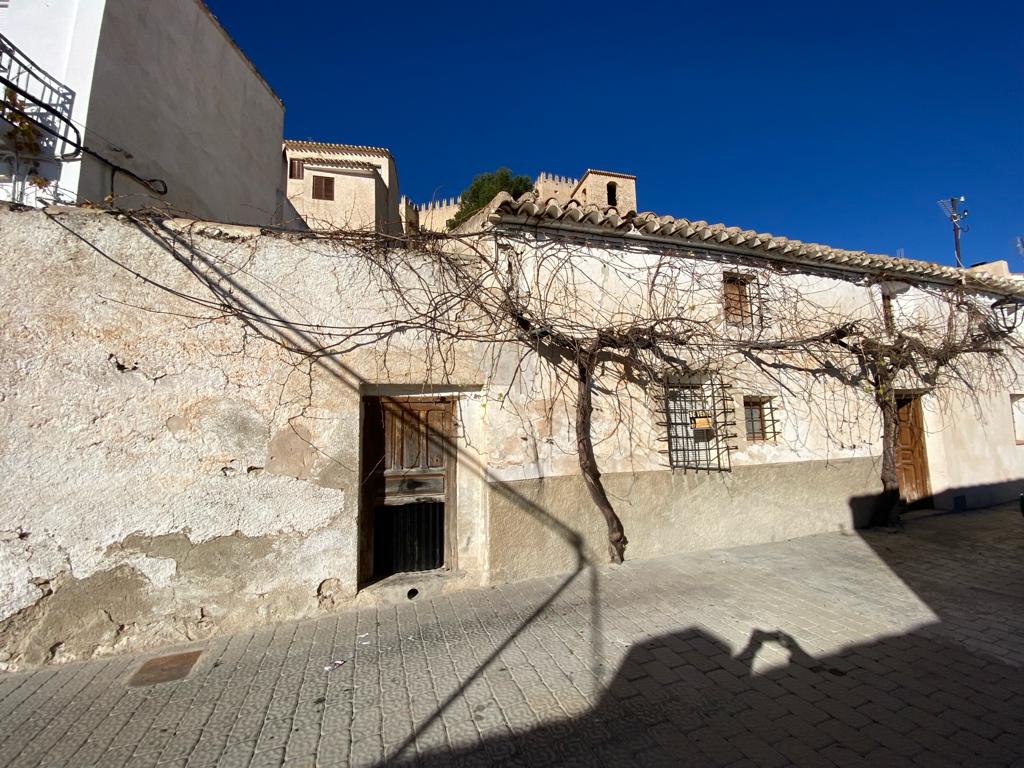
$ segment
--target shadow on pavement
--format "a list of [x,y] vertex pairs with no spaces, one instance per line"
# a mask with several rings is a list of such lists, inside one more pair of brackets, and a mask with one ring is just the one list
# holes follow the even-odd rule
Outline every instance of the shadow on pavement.
[[[1024,765],[1024,565],[1024,521],[1015,508],[910,520],[901,534],[872,530],[859,532],[872,549],[940,618],[909,632],[846,647],[839,652],[815,658],[782,629],[754,629],[745,648],[734,653],[723,640],[697,628],[658,637],[632,647],[596,708],[580,718],[550,723],[508,738],[494,738],[462,751],[439,751],[413,758],[407,750],[389,764],[439,766],[461,765],[642,766],[713,765]],[[755,665],[755,659],[770,645],[782,653],[778,666]]]

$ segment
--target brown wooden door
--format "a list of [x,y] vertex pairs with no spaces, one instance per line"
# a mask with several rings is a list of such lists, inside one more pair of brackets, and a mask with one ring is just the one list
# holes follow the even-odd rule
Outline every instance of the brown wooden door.
[[908,504],[927,498],[930,494],[930,488],[925,443],[925,437],[920,395],[899,397],[897,401],[898,425],[896,447],[896,469],[901,498]]
[[454,475],[455,462],[452,440],[452,403],[445,399],[366,398],[363,449],[364,482],[360,534],[361,580],[380,578],[401,571],[425,570],[444,566],[453,567]]

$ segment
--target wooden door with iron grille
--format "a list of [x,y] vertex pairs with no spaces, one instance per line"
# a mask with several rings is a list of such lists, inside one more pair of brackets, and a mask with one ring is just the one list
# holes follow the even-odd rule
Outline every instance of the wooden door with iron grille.
[[896,447],[896,466],[900,497],[909,504],[930,497],[930,486],[925,443],[925,436],[920,395],[909,395],[897,397],[897,417],[898,425]]
[[454,510],[454,452],[452,438],[452,402],[447,399],[395,398],[367,398],[364,425],[364,506],[369,508],[370,515],[364,515],[361,536],[364,543],[368,537],[373,541],[361,546],[361,558],[372,557],[372,564],[361,563],[361,571],[375,580],[398,572],[428,570],[453,565],[452,541]]

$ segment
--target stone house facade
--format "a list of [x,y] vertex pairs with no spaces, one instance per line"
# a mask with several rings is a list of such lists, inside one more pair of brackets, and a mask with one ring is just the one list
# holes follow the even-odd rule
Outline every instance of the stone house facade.
[[286,225],[292,227],[300,225],[316,230],[339,229],[400,235],[404,230],[404,211],[407,205],[400,193],[396,165],[391,153],[386,148],[309,141],[285,140],[283,146],[286,192],[289,208]]
[[[380,262],[349,239],[70,208],[0,213],[0,252],[4,270],[0,417],[4,422],[3,489],[9,502],[0,513],[0,644],[5,665],[17,666],[192,640],[249,625],[359,604],[578,569],[607,561],[605,529],[580,475],[574,431],[574,392],[547,359],[469,332],[440,346],[410,323],[391,286],[401,286],[413,304],[431,275],[411,240],[403,256],[414,269],[381,277]],[[627,558],[775,540],[863,526],[879,487],[879,422],[870,397],[800,372],[773,377],[738,362],[726,371],[655,383],[630,376],[627,360],[603,362],[593,418],[596,458],[630,541]],[[700,222],[605,206],[613,182],[618,202],[635,198],[635,182],[625,175],[587,172],[588,204],[570,197],[500,196],[465,227],[485,231],[454,263],[474,274],[474,258],[504,267],[513,257],[548,288],[533,295],[556,296],[548,261],[570,254],[588,286],[573,295],[579,312],[618,316],[651,299],[640,276],[677,264],[661,285],[693,315],[738,326],[762,311],[750,278],[770,269],[777,284],[851,316],[875,312],[882,297],[862,276],[881,275],[913,285],[960,285],[979,301],[1024,300],[1024,283],[994,266],[969,271],[836,249]],[[976,506],[1010,498],[1022,489],[1024,449],[1013,427],[1021,396],[995,387],[961,403],[910,388],[905,398],[927,474],[923,492],[944,506]],[[913,291],[892,297],[897,311],[922,312]],[[481,295],[493,288],[499,269],[479,282]]]

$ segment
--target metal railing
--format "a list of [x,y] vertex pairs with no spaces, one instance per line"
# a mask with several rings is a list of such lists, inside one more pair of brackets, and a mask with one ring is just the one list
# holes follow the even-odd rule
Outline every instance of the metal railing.
[[64,160],[76,159],[80,154],[82,145],[80,132],[71,121],[75,92],[41,68],[4,36],[0,34],[0,84],[3,88],[3,115],[10,123],[20,118],[37,129],[38,156]]

